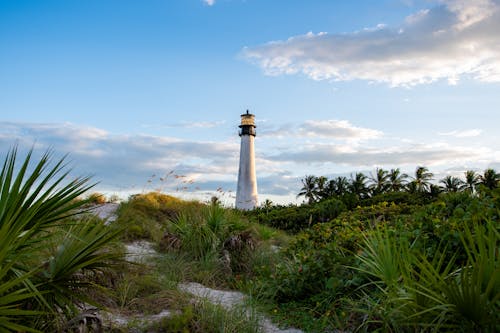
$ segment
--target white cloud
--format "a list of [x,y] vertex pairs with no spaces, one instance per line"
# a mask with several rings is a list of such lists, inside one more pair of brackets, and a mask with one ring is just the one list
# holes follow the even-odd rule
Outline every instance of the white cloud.
[[337,120],[331,119],[329,120],[307,120],[301,124],[297,125],[291,124],[287,124],[277,129],[275,128],[265,128],[262,135],[269,136],[285,137],[289,135],[292,130],[294,137],[309,137],[352,140],[362,140],[378,138],[383,136],[382,132],[377,130],[355,126],[346,120]]
[[204,3],[209,6],[213,6],[214,5],[216,1],[214,0],[203,0]]
[[482,134],[482,130],[478,129],[471,129],[469,130],[464,130],[460,131],[456,130],[448,132],[443,133],[439,133],[439,135],[444,136],[450,136],[460,138],[476,137]]
[[147,128],[194,128],[198,129],[203,128],[213,128],[218,127],[226,123],[223,120],[221,121],[209,121],[187,122],[183,122],[171,124],[145,124],[141,125],[142,127]]
[[224,124],[226,122],[224,121],[206,121],[202,122],[197,122],[183,123],[184,127],[189,128],[212,128],[217,127]]
[[296,74],[302,73],[315,80],[331,79],[340,81],[356,79],[386,83],[392,86],[409,86],[428,83],[443,79],[454,85],[463,77],[468,77],[485,82],[500,82],[500,10],[499,0],[443,0],[440,5],[409,16],[401,26],[393,28],[382,25],[373,28],[345,34],[308,34],[291,37],[287,40],[270,42],[264,45],[244,48],[243,52],[244,56],[261,67],[268,75]]
[[[55,124],[0,122],[0,148],[5,151],[17,142],[21,150],[26,150],[35,145],[36,150],[39,154],[49,148],[60,154],[69,153],[69,157],[75,166],[75,172],[94,175],[94,181],[100,181],[102,187],[115,188],[140,188],[145,185],[150,175],[155,174],[160,175],[174,169],[176,174],[181,174],[190,177],[201,173],[204,177],[197,177],[197,187],[209,182],[225,181],[232,176],[235,180],[237,175],[239,146],[237,142],[231,143],[219,142],[182,140],[177,138],[145,135],[117,135],[92,127],[84,127],[69,123]],[[166,187],[171,188],[176,186],[175,182]]]
[[454,147],[443,143],[431,145],[417,144],[388,147],[375,148],[371,147],[345,147],[344,145],[328,144],[315,144],[305,145],[276,154],[265,157],[271,160],[304,164],[319,163],[329,163],[353,167],[354,168],[362,166],[368,167],[383,166],[425,165],[427,166],[463,163],[463,161],[470,161],[487,160],[492,158],[493,151],[485,148],[481,149],[476,149],[464,147]]
[[312,136],[343,139],[370,139],[377,138],[382,136],[382,132],[376,130],[354,126],[345,120],[331,120],[319,121],[307,120],[300,128],[298,133],[307,136]]
[[494,11],[499,9],[495,7],[494,1],[490,0],[442,0],[442,2],[446,4],[450,11],[454,13],[457,18],[457,22],[453,27],[458,30],[462,30],[474,24],[484,20],[491,16]]
[[[160,188],[169,194],[178,191],[197,191],[208,195],[217,193],[217,188],[222,187],[229,204],[235,188],[238,169],[239,139],[228,142],[185,140],[173,137],[164,137],[148,135],[119,135],[97,128],[68,123],[52,124],[0,122],[0,153],[5,153],[16,141],[23,152],[35,145],[35,154],[40,154],[50,147],[60,155],[67,153],[77,175],[93,174],[93,180],[100,182],[98,190],[134,193]],[[389,147],[380,131],[355,126],[344,120],[309,121],[282,129],[300,134],[291,141],[276,140],[277,130],[272,135],[262,134],[256,143],[259,190],[263,197],[270,194],[289,197],[284,201],[293,199],[300,185],[300,178],[307,174],[326,174],[343,170],[355,170],[360,168],[389,167],[395,166],[413,169],[416,165],[439,166],[469,165],[479,167],[500,161],[500,154],[495,147],[453,146],[446,143],[420,144],[403,138],[392,140]],[[478,129],[443,133],[450,136],[471,135]]]

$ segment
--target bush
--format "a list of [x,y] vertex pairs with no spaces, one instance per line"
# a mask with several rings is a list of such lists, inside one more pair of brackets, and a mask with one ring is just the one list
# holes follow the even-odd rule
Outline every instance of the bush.
[[246,212],[251,221],[266,225],[293,233],[297,233],[319,222],[326,222],[337,217],[341,213],[346,210],[346,205],[340,200],[333,198],[309,205],[280,207],[278,206],[272,208],[260,209],[254,211]]
[[[460,193],[443,194],[433,202],[422,206],[382,201],[374,205],[358,207],[350,211],[345,211],[330,222],[313,224],[301,232],[281,251],[282,259],[275,265],[260,270],[254,281],[258,294],[281,312],[285,310],[298,326],[305,321],[316,330],[327,330],[333,327],[349,331],[355,330],[416,331],[424,330],[428,327],[451,327],[455,329],[493,331],[499,329],[492,326],[498,306],[498,259],[498,242],[498,194],[491,192],[478,197]],[[466,303],[465,298],[477,295],[477,290],[482,290],[478,297],[468,300],[482,310],[483,316],[470,312],[475,306],[468,306],[465,314],[460,314]],[[484,259],[477,269],[473,268],[480,256],[488,258],[489,266]],[[490,236],[479,236],[486,224]],[[463,327],[456,326],[459,320],[468,321]],[[490,245],[481,245],[481,239],[489,239]],[[482,254],[471,259],[471,254],[475,251]],[[419,281],[428,281],[428,285],[418,285]],[[484,282],[479,286],[479,276]]]
[[[470,228],[466,226],[461,236],[462,244],[467,255],[467,260],[464,265],[457,265],[453,259],[448,260],[443,252],[439,252],[429,257],[411,246],[408,240],[386,230],[378,230],[365,239],[362,255],[357,256],[363,264],[357,269],[367,273],[380,292],[378,299],[369,303],[368,323],[388,331],[407,330],[418,331],[431,329],[437,331],[443,329],[464,332],[476,331],[485,332],[498,331],[500,319],[500,306],[498,299],[500,292],[500,265],[497,251],[500,244],[500,234],[493,223],[487,220],[485,226],[475,224]],[[367,313],[365,308],[362,312]]]

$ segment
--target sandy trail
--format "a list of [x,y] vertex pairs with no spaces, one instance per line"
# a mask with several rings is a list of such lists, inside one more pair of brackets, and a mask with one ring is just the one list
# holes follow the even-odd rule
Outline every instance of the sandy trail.
[[[244,306],[244,301],[247,296],[240,292],[234,291],[225,291],[208,288],[198,283],[181,283],[178,287],[182,290],[198,297],[207,299],[211,303],[220,305],[229,310],[236,306]],[[302,333],[303,331],[294,328],[282,329],[273,324],[271,320],[263,315],[259,315],[261,328],[266,333]]]
[[[191,282],[192,283],[182,283],[178,285],[179,289],[189,293],[199,298],[205,298],[211,303],[220,305],[229,310],[234,307],[239,306],[245,306],[245,300],[247,296],[240,292],[211,289],[200,284]],[[145,241],[137,241],[126,245],[127,251],[127,260],[133,262],[145,263],[159,254],[154,249],[152,243]],[[145,324],[160,320],[171,315],[170,311],[166,309],[159,314],[150,316],[135,316],[129,317],[108,313],[104,314],[106,321],[113,326],[127,327],[128,323],[133,321]],[[116,220],[116,211],[119,205],[116,203],[106,203],[106,204],[95,206],[89,211],[108,222],[112,222]],[[293,328],[285,329],[281,329],[274,324],[270,319],[260,314],[260,324],[264,333],[303,333],[303,331]]]

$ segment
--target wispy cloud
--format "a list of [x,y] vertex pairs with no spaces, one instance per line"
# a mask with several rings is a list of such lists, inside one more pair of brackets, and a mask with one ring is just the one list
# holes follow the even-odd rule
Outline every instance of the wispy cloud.
[[186,121],[177,123],[169,124],[143,124],[142,127],[147,128],[213,128],[218,127],[225,124],[225,121],[221,120],[223,121],[208,121],[188,122]]
[[[173,170],[178,174],[197,178],[198,184],[209,181],[226,180],[237,175],[238,152],[239,146],[237,142],[231,143],[219,142],[182,140],[177,138],[142,135],[117,135],[97,128],[80,126],[70,123],[54,124],[0,122],[0,147],[5,151],[16,142],[21,149],[28,149],[34,145],[40,151],[50,148],[59,153],[70,153],[70,159],[75,163],[75,171],[84,173],[93,174],[96,181],[100,181],[103,187],[117,188],[124,187],[140,187],[146,183],[151,174],[160,174]],[[202,177],[195,176],[202,174]]]
[[462,131],[456,130],[448,132],[440,133],[439,134],[439,135],[444,136],[450,136],[458,138],[461,138],[476,137],[482,134],[482,130],[478,129],[471,129],[469,130],[460,130]]
[[433,145],[427,145],[419,144],[377,148],[369,147],[346,147],[342,145],[328,144],[307,144],[296,149],[292,149],[276,154],[272,154],[265,157],[271,160],[303,164],[320,163],[328,163],[349,166],[355,168],[360,167],[391,166],[437,165],[452,164],[465,161],[476,161],[480,159],[484,159],[493,152],[488,149],[475,149],[464,147],[456,147],[445,144]]
[[[100,182],[100,189],[108,191],[137,191],[160,188],[168,192],[180,190],[198,191],[216,194],[218,188],[222,188],[225,196],[229,198],[234,192],[238,172],[239,142],[237,138],[230,142],[185,140],[180,138],[146,135],[128,135],[114,134],[98,128],[67,123],[32,123],[0,122],[0,152],[4,152],[15,143],[24,151],[35,145],[36,152],[41,153],[50,147],[57,153],[68,153],[77,174],[92,174],[94,180]],[[256,144],[259,192],[264,195],[281,195],[295,197],[301,178],[304,174],[334,171],[396,166],[412,169],[417,165],[438,166],[468,165],[479,167],[500,161],[500,154],[495,149],[470,146],[457,146],[446,143],[423,144],[408,140],[393,140],[388,144],[380,131],[356,126],[346,121],[334,120],[311,120],[286,127],[301,135],[294,136],[293,141],[276,140],[277,130],[260,135]],[[450,136],[474,134],[473,130],[443,133]],[[160,178],[168,179],[160,184]]]
[[216,1],[214,0],[203,0],[204,3],[209,6],[213,6],[214,5]]
[[342,34],[312,33],[291,37],[287,40],[270,42],[264,45],[244,48],[243,55],[248,59],[258,65],[269,75],[293,74],[302,73],[315,80],[331,79],[340,81],[360,79],[372,82],[382,82],[394,86],[409,86],[428,83],[443,79],[447,80],[450,84],[455,84],[463,77],[469,77],[482,82],[500,82],[500,5],[498,0],[441,0],[438,6],[410,15],[400,27],[389,27],[383,24],[356,32]]
[[311,137],[336,139],[355,140],[373,139],[383,136],[382,132],[377,130],[355,126],[346,120],[340,120],[330,119],[328,120],[307,120],[300,124],[287,124],[279,128],[272,128],[268,127],[263,130],[263,135],[270,136],[276,136],[280,137],[289,136],[291,131],[295,137]]
[[351,123],[345,120],[331,120],[319,121],[307,120],[299,129],[299,131],[302,135],[315,137],[314,136],[330,138],[349,139],[369,139],[381,137],[383,133],[377,130],[353,126]]

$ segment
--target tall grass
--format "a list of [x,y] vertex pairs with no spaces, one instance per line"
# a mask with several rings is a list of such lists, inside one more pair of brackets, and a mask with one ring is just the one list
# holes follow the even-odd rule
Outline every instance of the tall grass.
[[180,332],[203,333],[207,332],[220,333],[261,333],[262,329],[259,322],[259,317],[255,311],[240,307],[236,307],[229,310],[220,305],[212,304],[205,300],[200,300],[195,303],[184,307],[181,312],[171,317],[165,318],[160,322],[152,325],[148,328],[157,332]]
[[248,224],[242,222],[240,217],[233,212],[225,209],[215,202],[198,209],[186,210],[178,214],[167,227],[168,231],[179,237],[181,246],[184,251],[191,254],[196,259],[211,258],[219,256],[225,242],[229,237],[238,233],[248,228]]

